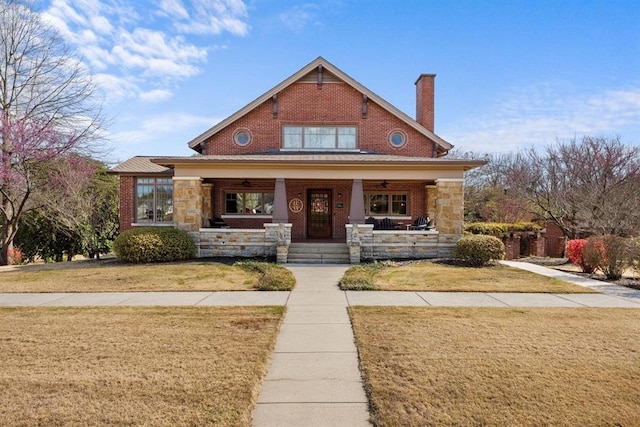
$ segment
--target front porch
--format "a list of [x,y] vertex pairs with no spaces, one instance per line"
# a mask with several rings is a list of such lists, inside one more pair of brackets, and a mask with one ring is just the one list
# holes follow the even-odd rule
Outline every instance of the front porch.
[[[401,259],[419,259],[451,256],[452,247],[460,236],[443,234],[435,230],[374,230],[371,224],[346,224],[345,229],[347,237],[344,244],[348,251],[349,262],[355,264],[370,260]],[[197,247],[197,257],[264,257],[273,258],[282,263],[295,262],[296,256],[289,251],[292,247],[291,236],[292,224],[281,224],[265,223],[262,229],[204,228],[189,232]],[[334,258],[336,243],[305,243],[316,247],[315,252],[324,256],[316,257],[318,264]]]

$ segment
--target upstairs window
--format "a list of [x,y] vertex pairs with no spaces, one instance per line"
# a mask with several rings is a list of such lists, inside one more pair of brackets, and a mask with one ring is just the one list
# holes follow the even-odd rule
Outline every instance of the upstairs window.
[[283,149],[313,150],[322,150],[326,151],[339,150],[353,150],[357,148],[356,127],[344,126],[285,126],[283,129]]
[[139,223],[160,223],[173,221],[173,182],[171,178],[137,178],[136,183],[136,217],[135,221]]

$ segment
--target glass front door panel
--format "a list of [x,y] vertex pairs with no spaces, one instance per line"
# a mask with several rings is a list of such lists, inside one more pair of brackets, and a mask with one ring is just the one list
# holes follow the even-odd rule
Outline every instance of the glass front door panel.
[[308,238],[331,238],[332,236],[331,198],[331,190],[310,190],[308,194]]

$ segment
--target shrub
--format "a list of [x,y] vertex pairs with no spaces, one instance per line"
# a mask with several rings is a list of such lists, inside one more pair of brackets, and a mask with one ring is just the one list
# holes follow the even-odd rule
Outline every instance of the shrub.
[[8,265],[19,265],[23,263],[25,259],[25,256],[21,249],[16,247],[10,247],[8,253]]
[[115,239],[113,247],[116,256],[126,262],[137,263],[169,262],[189,259],[194,257],[196,248],[194,242],[185,231],[167,227],[141,227],[128,230],[122,233]]
[[606,235],[604,236],[595,236],[589,238],[583,250],[583,255],[589,263],[596,265],[605,275],[610,280],[617,280],[621,278],[626,267],[632,264],[633,250],[632,251],[631,239],[613,235]]
[[293,289],[295,282],[295,278],[290,270],[279,264],[275,264],[261,261],[249,260],[235,262],[234,265],[244,270],[258,275],[258,281],[254,286],[257,290],[266,291],[284,291]]
[[538,233],[541,229],[540,225],[530,222],[502,223],[473,222],[475,223],[471,223],[465,224],[464,228],[466,233],[488,235],[499,237],[508,237],[510,233],[527,232],[533,232]]
[[482,266],[487,264],[492,261],[503,259],[505,255],[505,247],[501,240],[494,236],[480,235],[465,236],[458,240],[453,250],[454,256],[465,264],[471,266]]
[[591,251],[585,255],[584,249],[588,242],[588,239],[574,239],[567,242],[565,250],[570,262],[580,267],[582,272],[587,273],[593,273],[597,268],[599,264],[599,258],[598,254]]

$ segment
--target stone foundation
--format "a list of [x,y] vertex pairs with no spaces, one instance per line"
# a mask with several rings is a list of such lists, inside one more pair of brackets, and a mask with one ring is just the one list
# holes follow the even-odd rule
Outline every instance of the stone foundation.
[[[291,241],[291,224],[269,224],[264,224],[264,229],[213,229],[203,228],[196,232],[189,232],[197,247],[197,257],[278,257],[278,262],[286,262],[286,250]],[[284,261],[280,259],[284,256]]]
[[461,235],[442,234],[435,230],[424,231],[390,230],[373,230],[373,225],[367,224],[347,224],[347,241],[350,251],[351,264],[358,263],[362,260],[405,259],[418,259],[448,257],[452,255],[453,247]]

